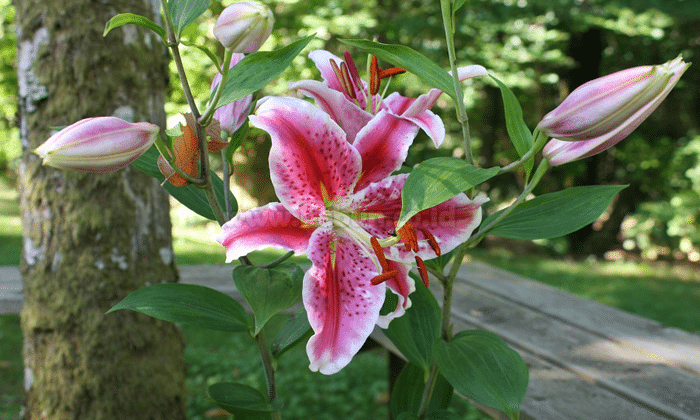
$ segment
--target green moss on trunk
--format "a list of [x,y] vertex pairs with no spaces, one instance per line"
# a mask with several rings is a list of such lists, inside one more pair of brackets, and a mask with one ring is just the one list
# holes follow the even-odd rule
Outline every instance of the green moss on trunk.
[[101,37],[105,22],[114,15],[125,11],[154,17],[148,0],[118,1],[119,8],[89,0],[61,0],[50,5],[34,0],[16,1],[19,51],[21,137],[25,149],[20,176],[21,202],[25,246],[22,264],[25,300],[21,321],[24,338],[24,355],[28,384],[25,419],[185,419],[183,341],[176,326],[127,311],[104,315],[108,309],[132,291],[149,283],[177,281],[177,273],[173,262],[167,197],[155,181],[129,168],[115,173],[96,175],[64,172],[42,166],[37,157],[29,152],[50,136],[50,126],[64,126],[86,117],[114,114],[118,110],[133,114],[134,119],[164,124],[163,100],[167,81],[166,51],[157,38],[141,28],[126,26]]

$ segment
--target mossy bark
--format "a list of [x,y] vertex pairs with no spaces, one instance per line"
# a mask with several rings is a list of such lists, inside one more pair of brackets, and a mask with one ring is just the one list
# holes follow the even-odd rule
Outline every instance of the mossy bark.
[[106,311],[132,291],[150,283],[177,281],[177,274],[172,252],[168,200],[159,184],[132,168],[98,175],[61,171],[41,165],[39,158],[30,152],[50,136],[52,127],[68,125],[80,119],[100,115],[116,115],[126,119],[164,124],[164,95],[167,84],[167,57],[163,45],[155,35],[133,25],[121,27],[102,38],[103,25],[116,13],[131,12],[157,19],[157,3],[149,0],[123,0],[119,2],[98,2],[90,0],[58,0],[48,3],[36,0],[16,0],[20,102],[20,131],[24,153],[20,170],[21,205],[25,247],[21,264],[26,302],[20,316],[24,339],[25,383],[26,393],[24,419],[80,420],[117,419],[185,419],[183,341],[177,327],[127,310],[105,315]]

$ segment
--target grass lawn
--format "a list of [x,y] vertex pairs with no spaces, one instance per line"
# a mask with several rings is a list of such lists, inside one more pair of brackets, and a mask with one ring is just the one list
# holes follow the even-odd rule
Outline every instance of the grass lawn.
[[[510,249],[475,249],[470,257],[591,299],[638,314],[693,333],[700,333],[700,318],[692,316],[700,305],[700,275],[698,268],[623,261],[569,261],[529,255],[525,258]],[[299,346],[283,356],[280,363],[279,390],[281,400],[285,405],[285,419],[350,419],[387,418],[387,379],[386,354],[380,350],[365,351],[356,357],[350,367],[331,377],[308,371],[304,346]],[[242,335],[199,330],[183,327],[187,343],[185,356],[189,369],[187,384],[190,391],[188,402],[189,419],[207,419],[213,414],[214,405],[205,401],[207,386],[220,381],[238,381],[264,389],[259,358],[253,341]],[[21,335],[18,316],[0,316],[0,419],[18,420],[22,385]],[[176,207],[172,212],[175,253],[179,264],[221,264],[224,259],[223,248],[211,240],[218,230],[214,225],[205,223]],[[21,232],[15,190],[0,184],[0,265],[17,265],[21,250]],[[488,418],[463,400],[455,399],[452,407],[466,420],[480,420]],[[271,323],[272,330],[282,321],[278,319]]]

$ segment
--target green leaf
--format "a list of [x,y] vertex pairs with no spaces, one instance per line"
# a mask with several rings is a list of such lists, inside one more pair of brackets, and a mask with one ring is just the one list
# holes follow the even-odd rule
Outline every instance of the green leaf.
[[416,415],[412,413],[408,412],[404,412],[402,413],[396,417],[395,416],[396,420],[419,420],[419,417]]
[[168,12],[171,18],[174,32],[178,37],[182,32],[182,30],[192,23],[208,9],[211,0],[168,0]]
[[198,285],[174,283],[160,283],[135,290],[115,306],[110,309],[107,313],[122,309],[130,309],[166,321],[221,331],[240,332],[249,330],[249,317],[242,305],[230,296],[210,288]]
[[234,168],[233,160],[233,156],[236,150],[241,146],[243,142],[247,137],[249,130],[248,118],[244,122],[235,132],[231,134],[230,140],[225,152],[225,156],[226,160],[229,164],[229,168]]
[[124,14],[119,14],[113,17],[107,22],[103,33],[103,37],[107,35],[112,29],[128,24],[135,24],[151,30],[160,36],[161,39],[166,40],[166,29],[158,25],[151,20],[144,16],[130,13],[122,13]]
[[454,0],[452,8],[453,13],[455,12],[464,5],[466,0]]
[[406,46],[395,44],[385,44],[371,41],[356,39],[346,39],[339,42],[364,50],[369,54],[376,56],[380,59],[387,61],[416,75],[430,86],[438,89],[444,92],[453,98],[456,98],[453,79],[448,72],[422,54]]
[[263,268],[247,265],[237,266],[233,271],[233,278],[237,288],[252,309],[255,319],[254,333],[256,336],[268,320],[273,316],[297,303],[301,298],[304,273],[299,266],[293,263],[283,263],[271,268]]
[[[425,387],[426,381],[426,372],[420,367],[411,363],[407,363],[403,368],[399,374],[392,390],[392,399],[390,405],[392,414],[396,419],[401,413],[408,412],[414,414],[418,412]],[[448,408],[453,392],[453,388],[442,375],[439,375],[436,382],[428,409],[428,413],[442,410]]]
[[432,363],[431,349],[440,332],[441,310],[433,294],[420,281],[416,280],[416,291],[410,295],[412,305],[403,316],[392,320],[388,327],[384,332],[401,353],[412,363],[427,371]]
[[[184,187],[176,187],[169,183],[162,184],[166,191],[181,203],[193,211],[202,216],[211,220],[216,220],[205,194],[201,189],[191,185]],[[154,146],[133,162],[131,165],[142,172],[157,179],[159,182],[163,183],[164,178],[157,166],[157,161],[159,154]],[[217,175],[212,173],[212,183],[219,203],[224,204],[224,189],[223,182]],[[229,195],[231,202],[231,207],[234,214],[237,212],[237,203],[232,193]]]
[[489,179],[498,173],[498,167],[486,169],[478,168],[460,159],[449,157],[439,157],[424,161],[415,167],[405,182],[402,192],[402,201],[403,205],[397,226],[401,226],[413,216],[423,210],[436,206],[469,189]]
[[230,413],[233,414],[236,420],[261,420],[259,419],[271,420],[270,412],[274,411],[263,395],[256,389],[246,385],[237,383],[218,383],[208,387],[209,401],[214,403]]
[[274,357],[278,358],[288,350],[292,348],[306,337],[311,336],[311,327],[308,320],[308,315],[303,307],[297,313],[290,316],[273,339],[271,343],[271,352]]
[[439,411],[431,412],[426,416],[426,420],[460,420],[463,419],[456,414],[452,412],[445,410],[441,410]]
[[519,354],[507,346],[503,340],[493,333],[477,330],[461,331],[449,342],[441,340],[436,343],[433,351],[439,370],[454,388],[463,395],[481,404],[501,410],[511,418],[516,419],[529,382],[528,370],[525,362]]
[[[560,237],[575,231],[593,222],[606,210],[614,196],[626,186],[612,185],[598,185],[571,188],[553,193],[541,195],[518,206],[497,224],[488,234],[506,238],[530,240]],[[490,216],[481,225],[486,226],[500,214],[503,210]]]
[[245,57],[230,70],[227,76],[221,97],[218,103],[217,108],[233,102],[261,89],[285,70],[296,57],[316,35],[312,35],[296,41],[289,45],[278,50],[258,52],[250,54]]
[[[497,83],[500,89],[504,105],[506,122],[506,128],[509,136],[516,150],[521,157],[531,149],[533,144],[533,138],[532,134],[524,121],[522,109],[517,99],[511,90],[503,83],[492,75],[489,76]],[[528,175],[532,170],[535,160],[530,160],[524,165]]]

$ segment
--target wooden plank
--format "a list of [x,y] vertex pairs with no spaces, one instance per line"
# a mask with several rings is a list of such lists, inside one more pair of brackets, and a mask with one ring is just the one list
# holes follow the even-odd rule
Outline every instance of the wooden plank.
[[[549,363],[522,349],[516,348],[528,365],[530,376],[529,386],[521,408],[521,420],[666,420],[670,418],[654,412],[609,390],[601,388],[594,383],[587,381],[570,371]],[[396,354],[402,356],[378,326],[372,333],[373,339]],[[476,404],[496,420],[507,420],[506,416],[496,410]],[[457,319],[455,323],[455,330],[476,329],[476,325]]]
[[486,290],[496,295],[560,320],[568,324],[594,333],[623,345],[630,346],[653,355],[669,365],[676,365],[700,375],[700,337],[675,328],[667,327],[658,322],[576,296],[565,291],[480,263],[469,263],[460,268],[459,278],[475,288]]
[[[502,337],[512,346],[595,384],[600,388],[609,390],[629,400],[674,419],[692,420],[700,418],[700,375],[666,364],[659,358],[635,348],[621,344],[526,307],[459,280],[455,286],[455,293],[453,301],[453,320],[460,320],[484,330],[492,331]],[[437,296],[441,294],[439,290],[435,290]],[[604,417],[609,418],[627,418],[623,417]]]

